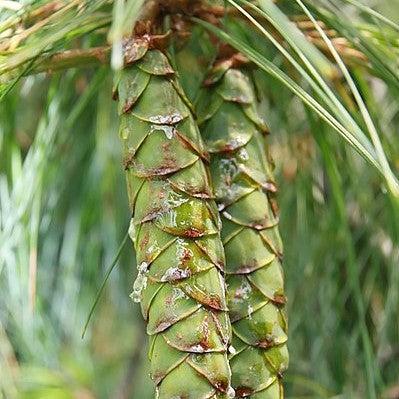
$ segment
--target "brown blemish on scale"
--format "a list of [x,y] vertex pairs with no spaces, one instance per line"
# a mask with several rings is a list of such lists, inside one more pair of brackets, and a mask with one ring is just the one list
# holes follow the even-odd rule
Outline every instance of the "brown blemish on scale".
[[115,101],[119,99],[119,93],[117,88],[114,88],[112,91],[112,99]]
[[268,349],[274,346],[275,344],[273,340],[271,339],[267,339],[267,338],[263,340],[257,342],[257,347],[264,349]]
[[193,256],[192,252],[189,249],[185,248],[184,247],[183,251],[181,259],[180,257],[181,265],[186,266],[189,261],[190,261]]
[[208,341],[207,342],[207,338],[205,338],[201,340],[198,344],[201,348],[203,351],[204,352],[208,352],[211,347]]
[[141,223],[145,223],[150,221],[158,217],[163,209],[160,207],[158,207],[145,215],[140,222]]
[[278,217],[275,217],[277,220],[272,220],[272,221],[267,218],[261,221],[251,222],[253,223],[248,224],[248,227],[250,227],[254,229],[259,231],[271,228],[277,225],[278,224]]
[[191,227],[184,231],[184,235],[187,237],[192,238],[196,238],[201,237],[204,233],[204,231],[200,231],[200,230],[193,227]]
[[162,151],[169,154],[170,152],[170,143],[166,142],[164,143],[162,143],[161,148],[162,146]]
[[274,216],[277,218],[279,217],[279,207],[277,201],[269,196],[269,202]]
[[234,103],[235,102],[241,104],[250,104],[250,102],[248,102],[245,96],[235,96],[231,97],[231,99]]
[[134,154],[130,153],[129,153],[124,157],[123,161],[123,165],[125,170],[128,170],[135,165]]
[[164,159],[166,166],[170,168],[172,167],[176,167],[178,165],[177,164],[175,156],[174,151],[171,150],[171,144],[169,141],[167,142],[162,143],[161,147],[161,151],[164,157]]
[[249,274],[253,272],[255,270],[257,270],[259,265],[255,258],[251,260],[251,261],[244,265],[242,265],[238,268],[236,273],[234,274]]
[[151,374],[151,377],[156,385],[157,385],[165,378],[167,374],[159,372],[158,372]]
[[211,346],[210,345],[209,340],[210,336],[209,325],[209,321],[208,319],[209,315],[207,315],[202,326],[202,329],[203,335],[199,344],[204,350],[205,351],[209,350]]
[[272,300],[277,306],[283,306],[287,303],[287,299],[285,295],[279,294],[275,294]]
[[278,189],[276,183],[272,181],[268,181],[262,185],[262,188],[267,192],[273,193],[274,194],[278,192]]
[[207,192],[207,187],[203,187],[202,189],[195,187],[190,183],[177,184],[173,181],[169,181],[169,182],[173,188],[186,194],[193,197],[207,200],[208,199],[213,199],[212,193],[208,191]]
[[271,227],[267,221],[258,222],[260,221],[256,222],[254,222],[250,224],[250,228],[251,227],[256,230],[263,230],[268,227]]
[[182,134],[176,129],[176,136],[184,147],[192,151],[200,157],[204,162],[209,163],[210,161],[210,156],[208,152],[206,151],[200,152],[195,146],[195,145]]
[[215,387],[215,388],[222,392],[227,392],[227,390],[229,387],[229,381],[226,379],[221,379],[217,381],[213,384]]
[[271,134],[270,129],[265,123],[265,122],[262,118],[261,120],[261,125],[257,124],[257,126],[262,134],[265,136],[269,136]]
[[142,250],[148,245],[149,239],[149,235],[148,231],[147,231],[144,236],[142,240],[141,240],[139,245],[141,250]]
[[237,397],[245,397],[249,396],[254,392],[252,388],[248,387],[244,387],[243,386],[235,388],[235,392]]
[[180,168],[175,165],[171,166],[164,166],[156,168],[147,169],[145,172],[141,170],[140,172],[139,170],[138,176],[142,178],[149,178],[162,176],[169,175],[178,171]]
[[178,166],[174,155],[170,149],[170,143],[166,142],[161,145],[161,149],[163,156],[162,165],[158,167],[154,168],[147,168],[147,169],[142,166],[135,165],[137,168],[137,174],[139,177],[146,178],[157,177],[171,174],[180,170],[180,167]]
[[177,322],[178,321],[173,319],[173,318],[169,318],[171,319],[161,320],[156,324],[155,333],[157,333],[161,332],[165,330]]
[[181,342],[180,343],[188,352],[195,353],[207,353],[212,347],[210,340],[209,319],[208,321],[209,315],[206,315],[203,321],[199,327],[198,333],[200,334],[200,338],[197,342],[192,342],[191,345],[186,344],[183,337],[178,337]]
[[132,109],[138,98],[137,96],[133,98],[128,98],[130,99],[126,101],[122,109],[122,113],[126,113],[130,111]]
[[[220,338],[221,338],[224,345],[227,345],[230,341],[230,334],[226,331],[226,327],[225,325],[223,326],[221,321],[218,318],[216,314],[217,312],[212,311],[211,313],[212,315],[213,320],[217,328],[218,334]],[[225,349],[227,352],[227,347]]]
[[206,305],[214,309],[219,310],[223,310],[220,297],[215,295],[212,295],[208,298],[206,298]]
[[225,267],[225,263],[221,261],[217,261],[216,263],[216,267],[221,271],[224,272]]
[[170,295],[166,297],[165,301],[165,305],[169,306],[173,304],[174,303],[174,299],[173,295]]
[[170,148],[171,146],[170,142],[164,142],[161,146],[161,153],[162,151],[163,159],[162,166],[153,169],[151,170],[162,172],[159,174],[166,174],[166,172],[174,171],[178,170],[176,159]]
[[[187,189],[187,190],[193,197],[207,200],[212,198],[212,196],[209,192],[199,191],[198,191]],[[192,187],[189,183],[186,187]]]
[[219,152],[224,153],[230,153],[234,152],[240,148],[242,146],[240,145],[235,145],[231,143],[227,143],[222,147],[220,148]]
[[178,281],[186,279],[192,276],[190,270],[186,269],[173,268],[167,275],[167,279],[164,280],[172,283]]

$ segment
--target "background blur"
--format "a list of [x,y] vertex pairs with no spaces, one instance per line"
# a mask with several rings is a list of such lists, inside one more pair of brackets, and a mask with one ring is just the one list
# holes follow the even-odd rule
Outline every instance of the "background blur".
[[[101,67],[51,74],[38,74],[21,79],[0,102],[0,398],[54,399],[92,399],[96,398],[145,399],[153,397],[152,384],[148,376],[147,341],[139,308],[129,297],[136,272],[131,242],[124,249],[116,270],[112,273],[85,338],[81,339],[82,329],[105,273],[126,233],[129,218],[119,139],[116,106],[111,97],[112,73],[109,68]],[[281,231],[285,245],[285,270],[289,303],[291,365],[286,377],[287,398],[363,398],[367,389],[366,379],[372,378],[382,398],[399,399],[399,220],[396,207],[387,194],[377,173],[287,90],[274,80],[259,72],[259,84],[264,95],[262,109],[272,131],[270,142],[280,189]],[[399,103],[396,90],[379,78],[369,78],[362,69],[353,68],[353,73],[382,136],[384,146],[397,176],[399,172]],[[380,0],[368,3],[394,20],[399,21],[399,1]],[[284,64],[280,56],[269,49],[269,55],[278,66]],[[399,40],[396,36],[393,50],[398,68]],[[353,102],[346,98],[349,109]]]

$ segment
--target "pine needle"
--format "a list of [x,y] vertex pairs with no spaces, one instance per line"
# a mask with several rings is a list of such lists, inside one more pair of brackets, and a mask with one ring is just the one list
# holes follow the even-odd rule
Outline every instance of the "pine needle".
[[112,262],[108,268],[101,285],[97,292],[96,297],[93,303],[89,313],[82,331],[81,338],[84,339],[88,326],[93,315],[97,305],[101,297],[109,277],[116,266],[121,255],[123,249],[127,241],[129,236],[129,232],[127,231],[122,241]]

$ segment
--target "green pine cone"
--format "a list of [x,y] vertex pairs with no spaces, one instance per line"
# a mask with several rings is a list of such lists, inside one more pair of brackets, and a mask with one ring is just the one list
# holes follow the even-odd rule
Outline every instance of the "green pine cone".
[[139,47],[133,51],[134,59],[121,73],[118,79],[116,94],[119,98],[120,134],[124,147],[128,191],[132,212],[131,235],[134,243],[139,271],[132,295],[134,300],[141,303],[142,313],[147,323],[147,332],[150,337],[150,347],[151,375],[156,385],[157,398],[166,399],[175,398],[206,399],[235,397],[231,385],[231,373],[226,352],[231,340],[231,328],[228,316],[224,281],[222,276],[225,260],[220,234],[220,220],[213,196],[206,162],[208,157],[196,123],[166,55],[162,51]]
[[230,364],[232,371],[232,384],[238,397],[250,397],[254,399],[279,399],[283,397],[281,378],[288,365],[287,336],[287,324],[284,308],[285,302],[283,274],[281,263],[282,245],[278,229],[278,215],[272,197],[276,189],[266,151],[265,135],[267,128],[257,112],[254,89],[249,78],[242,70],[233,68],[231,59],[218,64],[206,82],[207,86],[198,104],[201,132],[211,156],[211,171],[216,199],[222,220],[222,237],[225,250],[227,294],[233,337]]

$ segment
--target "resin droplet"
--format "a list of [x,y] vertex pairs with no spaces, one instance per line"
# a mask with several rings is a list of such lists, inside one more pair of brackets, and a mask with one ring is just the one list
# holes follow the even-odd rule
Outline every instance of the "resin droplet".
[[235,390],[230,386],[229,386],[226,393],[227,393],[227,397],[231,399],[235,398]]
[[129,228],[128,231],[129,236],[134,244],[135,244],[136,238],[135,234],[136,232],[135,225],[133,219],[133,217],[130,222]]
[[143,262],[137,266],[138,272],[138,273],[133,285],[133,290],[130,296],[135,303],[140,303],[142,298],[142,291],[146,288],[147,284],[147,279],[148,279],[147,275],[148,271],[148,263],[144,262]]
[[168,269],[167,269],[165,273],[161,278],[161,282],[183,280],[181,279],[189,278],[190,274],[189,270],[185,269],[181,269],[177,267],[172,267]]
[[150,132],[152,133],[155,131],[162,131],[164,132],[166,137],[170,140],[173,138],[175,132],[175,128],[174,126],[164,125],[151,125],[151,129]]
[[144,262],[140,263],[137,267],[137,268],[139,272],[139,274],[146,274],[148,270],[148,266],[149,266],[147,262]]
[[233,355],[237,353],[236,349],[231,345],[230,345],[228,349],[228,352]]
[[182,114],[176,113],[172,113],[174,114],[166,115],[158,115],[152,116],[148,119],[153,123],[161,125],[165,124],[168,125],[172,125],[176,124],[182,120],[183,118]]
[[249,155],[246,149],[245,148],[241,148],[238,152],[237,154],[239,159],[242,161],[248,161],[249,157]]

